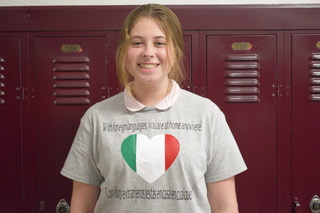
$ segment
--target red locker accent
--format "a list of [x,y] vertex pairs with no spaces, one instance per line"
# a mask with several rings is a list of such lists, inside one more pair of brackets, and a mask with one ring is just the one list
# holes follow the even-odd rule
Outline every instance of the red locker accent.
[[0,151],[1,173],[0,189],[1,207],[1,211],[6,212],[22,212],[24,208],[23,203],[24,182],[23,177],[23,167],[22,162],[23,158],[22,129],[22,107],[21,102],[23,98],[22,95],[21,81],[20,77],[21,73],[21,38],[17,37],[0,37],[0,67],[0,116],[1,114],[0,123],[0,143],[1,147]]
[[[35,100],[33,108],[35,108],[36,134],[35,142],[38,148],[38,174],[34,179],[38,181],[39,202],[43,201],[47,213],[55,212],[55,207],[61,198],[70,203],[72,181],[63,177],[60,172],[69,150],[79,124],[80,119],[89,106],[99,101],[106,96],[106,91],[101,89],[107,86],[106,67],[107,51],[106,47],[107,41],[107,35],[94,36],[90,35],[85,36],[72,36],[61,33],[54,36],[38,33],[32,35],[34,45],[38,48],[34,49],[35,59],[34,67],[36,71],[34,85],[36,89]],[[84,49],[80,52],[63,52],[60,47],[65,44],[78,44]]]
[[[309,212],[309,203],[314,194],[320,194],[316,180],[320,173],[317,168],[319,140],[317,134],[319,128],[320,78],[320,8],[318,4],[304,5],[228,5],[170,6],[181,20],[184,33],[186,59],[185,63],[188,76],[185,88],[197,94],[208,97],[218,104],[225,113],[250,170],[237,177],[237,184],[240,212],[250,213],[261,212],[291,213],[299,201],[300,205],[296,210],[302,212]],[[4,20],[0,26],[0,129],[0,146],[5,147],[0,154],[2,172],[11,176],[2,176],[1,183],[2,212],[55,212],[55,206],[62,197],[69,202],[71,190],[71,182],[60,176],[59,172],[70,146],[82,114],[89,106],[102,99],[112,96],[121,90],[116,76],[114,58],[119,39],[119,30],[125,17],[135,6],[72,6],[68,7],[0,7],[0,19]]]
[[320,78],[313,74],[320,72],[320,57],[319,59],[320,50],[316,45],[319,40],[320,42],[320,34],[297,34],[292,34],[292,120],[292,196],[299,199],[301,206],[299,210],[301,212],[310,212],[309,203],[314,195],[319,195],[320,191],[319,178],[319,168],[320,156],[319,152],[320,142],[319,132],[320,128],[319,122],[320,120],[320,93],[319,88],[320,82]]
[[[276,84],[276,59],[277,37],[274,35],[234,35],[225,33],[221,35],[205,33],[207,44],[206,48],[207,53],[206,57],[207,61],[207,91],[208,97],[216,103],[226,115],[227,120],[236,139],[248,167],[248,171],[238,176],[237,181],[238,193],[240,212],[254,212],[265,213],[276,212],[277,182],[277,163],[276,158],[277,150],[276,127],[277,123],[276,119],[276,100],[274,96],[275,90],[272,86]],[[234,50],[231,45],[235,42],[247,42],[251,44],[252,48],[248,50]],[[262,201],[269,201],[267,205]],[[231,71],[234,75],[229,75]]]

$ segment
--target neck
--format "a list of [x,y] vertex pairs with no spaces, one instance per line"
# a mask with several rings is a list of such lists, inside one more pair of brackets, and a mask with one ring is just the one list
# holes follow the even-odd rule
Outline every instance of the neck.
[[133,82],[131,89],[132,95],[142,104],[146,106],[154,106],[159,103],[162,99],[166,97],[171,88],[171,83],[169,79],[168,80],[164,85],[148,85],[140,86],[135,82]]

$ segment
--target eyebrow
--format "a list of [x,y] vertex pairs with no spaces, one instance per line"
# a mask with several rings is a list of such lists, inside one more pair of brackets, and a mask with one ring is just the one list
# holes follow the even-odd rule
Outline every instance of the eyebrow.
[[[129,40],[134,39],[143,39],[144,37],[143,36],[135,35],[129,38],[131,39]],[[164,36],[156,36],[152,38],[156,39],[166,39],[166,37]]]

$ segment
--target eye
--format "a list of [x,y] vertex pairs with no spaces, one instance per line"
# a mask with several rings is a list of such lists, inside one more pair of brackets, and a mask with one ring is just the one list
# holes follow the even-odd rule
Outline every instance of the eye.
[[143,45],[144,44],[140,41],[134,41],[130,44],[135,47],[139,47]]
[[155,41],[155,46],[160,47],[162,47],[166,45],[166,43],[162,41],[157,41],[156,43]]

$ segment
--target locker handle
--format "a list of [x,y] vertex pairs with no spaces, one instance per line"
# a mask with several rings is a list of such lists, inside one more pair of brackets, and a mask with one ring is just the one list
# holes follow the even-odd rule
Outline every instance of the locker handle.
[[61,199],[57,205],[56,208],[56,212],[59,213],[68,213],[70,212],[70,208],[68,204],[65,199]]
[[299,210],[300,206],[301,206],[299,201],[297,197],[295,197],[294,204],[294,211],[295,213],[299,213]]
[[320,211],[320,199],[318,195],[314,195],[310,202],[309,207],[310,205],[310,209],[312,213],[319,213]]

